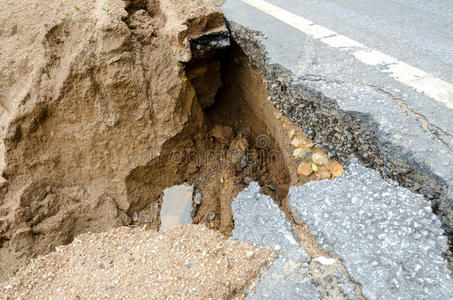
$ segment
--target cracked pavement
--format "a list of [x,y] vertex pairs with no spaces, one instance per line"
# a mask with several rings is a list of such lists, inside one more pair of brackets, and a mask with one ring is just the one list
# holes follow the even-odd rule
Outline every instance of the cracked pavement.
[[[453,110],[389,76],[386,71],[390,66],[385,64],[367,65],[359,61],[348,48],[333,48],[250,5],[240,0],[228,0],[222,7],[236,41],[254,65],[266,78],[272,97],[271,102],[294,123],[303,129],[305,133],[330,154],[344,162],[351,156],[358,157],[360,161],[415,192],[423,195],[432,201],[433,210],[440,216],[445,229],[449,235],[453,235],[453,121]],[[440,1],[435,4],[397,1],[392,12],[385,8],[378,10],[375,6],[385,6],[385,2],[378,4],[372,1],[363,1],[359,4],[344,0],[324,2],[310,1],[291,1],[269,0],[268,2],[360,42],[393,56],[447,81],[452,81],[453,52],[446,51],[453,47],[452,39],[447,38],[451,31],[437,31],[435,36],[430,30],[443,30],[452,9],[447,1]],[[427,21],[414,28],[414,18],[420,18]],[[249,30],[258,31],[263,36],[257,36]]]

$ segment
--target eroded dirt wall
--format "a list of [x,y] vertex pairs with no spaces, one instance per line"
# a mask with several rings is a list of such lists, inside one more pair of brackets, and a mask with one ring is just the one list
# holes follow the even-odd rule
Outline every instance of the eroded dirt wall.
[[68,243],[75,236],[86,231],[101,231],[112,227],[130,223],[130,211],[139,204],[146,191],[129,183],[143,168],[157,161],[165,143],[182,132],[193,112],[197,94],[184,72],[184,65],[192,59],[190,41],[208,33],[225,32],[223,16],[217,8],[202,3],[171,0],[112,1],[65,0],[57,2],[21,0],[17,1],[2,1],[0,7],[0,151],[0,280],[13,272],[33,255],[49,252],[57,245]]

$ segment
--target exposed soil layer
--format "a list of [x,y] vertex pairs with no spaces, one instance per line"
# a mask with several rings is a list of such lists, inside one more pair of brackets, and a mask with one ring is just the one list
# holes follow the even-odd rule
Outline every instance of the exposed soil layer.
[[[221,87],[216,95],[212,106],[205,106],[205,110],[200,110],[201,106],[197,104],[185,133],[174,138],[165,145],[165,150],[159,160],[134,175],[134,182],[147,190],[150,197],[139,203],[131,213],[137,211],[138,220],[132,224],[153,229],[159,229],[159,219],[158,214],[162,199],[161,191],[166,187],[186,182],[195,185],[195,194],[201,195],[201,203],[194,205],[193,222],[203,223],[228,235],[234,227],[231,204],[238,192],[245,188],[251,181],[258,181],[264,192],[273,198],[290,219],[292,218],[287,203],[287,194],[290,185],[300,185],[312,180],[326,179],[342,175],[343,167],[331,159],[304,137],[301,131],[275,110],[268,100],[269,95],[261,77],[249,64],[246,58],[237,46],[233,45],[227,52],[217,57],[222,63],[219,68],[217,59],[194,67],[188,66],[186,70],[189,78],[197,78],[197,74],[209,74],[209,70],[221,70]],[[294,157],[295,149],[302,149],[307,152],[306,157]],[[298,171],[301,164],[309,164],[309,172],[302,174]],[[202,87],[196,93],[207,91],[198,82],[193,85]],[[324,159],[325,163],[316,161],[317,155]],[[298,141],[303,145],[296,145],[293,141]],[[207,77],[217,78],[218,74]],[[305,149],[303,143],[311,147]]]
[[[58,245],[69,243],[75,236],[88,231],[96,232],[131,223],[132,212],[141,205],[152,202],[142,184],[134,185],[135,176],[157,161],[172,137],[183,136],[188,121],[197,111],[197,96],[184,71],[185,65],[193,59],[190,41],[216,33],[220,36],[227,34],[222,13],[209,3],[166,0],[129,1],[115,0],[108,1],[66,0],[49,2],[21,0],[17,1],[2,1],[0,5],[0,120],[0,280],[14,272],[32,256],[50,252]],[[157,175],[161,179],[172,174],[168,171]],[[219,42],[214,49],[227,46]]]
[[237,193],[252,181],[258,181],[289,216],[286,197],[290,184],[302,184],[311,180],[331,178],[342,174],[342,168],[304,137],[300,129],[293,125],[273,108],[263,79],[250,65],[236,45],[226,50],[230,42],[221,12],[211,4],[170,0],[154,1],[80,1],[66,0],[55,3],[39,3],[29,0],[1,2],[0,22],[5,30],[1,31],[0,65],[4,71],[0,80],[0,280],[5,279],[34,256],[51,252],[57,246],[69,243],[78,235],[88,232],[99,232],[123,225],[140,226],[156,230],[160,225],[159,215],[162,191],[168,187],[186,182],[196,185],[195,192],[202,197],[194,209],[193,220],[228,235],[234,227],[230,205]]

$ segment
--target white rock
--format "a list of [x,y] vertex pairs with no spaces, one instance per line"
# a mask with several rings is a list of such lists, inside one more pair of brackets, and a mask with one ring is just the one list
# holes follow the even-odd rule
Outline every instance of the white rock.
[[322,256],[320,256],[314,259],[314,260],[322,264],[323,265],[333,265],[336,261],[337,260],[333,258],[329,258]]

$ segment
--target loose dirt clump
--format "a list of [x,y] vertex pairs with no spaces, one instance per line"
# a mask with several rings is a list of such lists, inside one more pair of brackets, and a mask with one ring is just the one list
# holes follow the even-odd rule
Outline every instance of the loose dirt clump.
[[243,298],[243,293],[251,280],[255,279],[275,258],[275,254],[270,249],[253,246],[247,243],[241,243],[231,238],[227,239],[217,232],[200,225],[188,225],[160,233],[124,227],[107,232],[95,234],[84,234],[78,237],[70,245],[58,247],[55,252],[32,260],[29,265],[19,271],[11,280],[0,285],[0,291],[2,299],[128,299],[220,299]]

